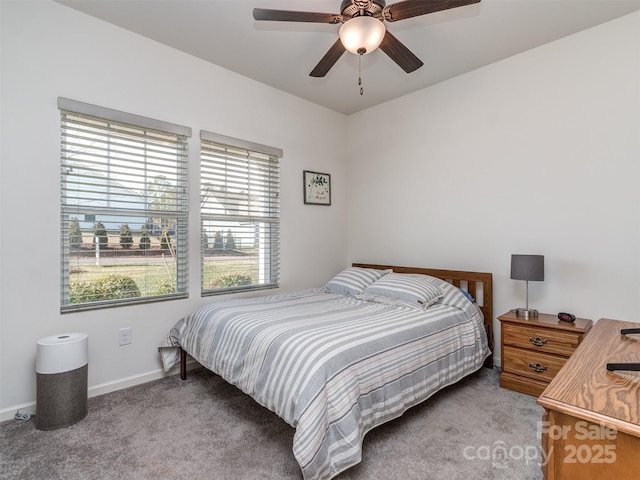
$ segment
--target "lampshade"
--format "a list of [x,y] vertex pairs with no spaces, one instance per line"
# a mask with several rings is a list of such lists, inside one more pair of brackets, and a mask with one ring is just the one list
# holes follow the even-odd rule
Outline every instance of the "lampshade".
[[533,281],[544,281],[544,255],[527,255],[513,254],[511,257],[511,279]]
[[386,29],[382,21],[370,16],[355,16],[342,25],[339,31],[339,36],[344,47],[353,54],[362,55],[370,53],[379,47],[386,33]]

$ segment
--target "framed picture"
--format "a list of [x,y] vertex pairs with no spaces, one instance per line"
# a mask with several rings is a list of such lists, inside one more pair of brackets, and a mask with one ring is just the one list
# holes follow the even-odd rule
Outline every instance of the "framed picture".
[[303,171],[304,191],[304,204],[327,205],[331,205],[331,183],[330,174],[308,171]]

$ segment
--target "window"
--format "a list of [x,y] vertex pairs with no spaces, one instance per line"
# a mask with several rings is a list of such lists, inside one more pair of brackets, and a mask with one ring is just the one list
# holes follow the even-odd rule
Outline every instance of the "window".
[[201,136],[201,195],[202,295],[277,287],[279,272],[279,158],[283,155],[281,150],[202,131]]
[[187,214],[187,139],[192,134],[189,128],[70,100],[59,97],[58,104],[61,115],[61,312],[187,296]]

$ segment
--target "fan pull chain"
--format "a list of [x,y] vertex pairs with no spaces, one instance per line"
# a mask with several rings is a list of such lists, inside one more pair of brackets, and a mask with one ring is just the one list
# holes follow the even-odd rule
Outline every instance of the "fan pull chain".
[[358,84],[360,87],[360,93],[361,97],[363,95],[362,78],[362,56],[364,55],[360,55],[358,56],[359,60],[359,73]]

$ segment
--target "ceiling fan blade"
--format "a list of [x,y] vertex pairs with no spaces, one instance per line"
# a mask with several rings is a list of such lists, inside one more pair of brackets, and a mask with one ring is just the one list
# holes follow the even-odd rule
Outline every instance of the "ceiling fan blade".
[[310,74],[310,76],[315,77],[324,77],[342,55],[346,50],[342,43],[340,39],[338,39],[327,52]]
[[416,56],[403,44],[387,30],[379,48],[385,53],[407,73],[410,73],[420,68],[424,63]]
[[391,22],[405,19],[436,12],[464,6],[480,2],[480,0],[404,0],[385,7],[383,14],[384,20]]
[[326,23],[333,24],[342,23],[342,16],[338,14],[323,13],[315,12],[306,12],[282,10],[275,10],[258,8],[254,8],[253,13],[254,20],[275,21],[310,22],[317,23]]

